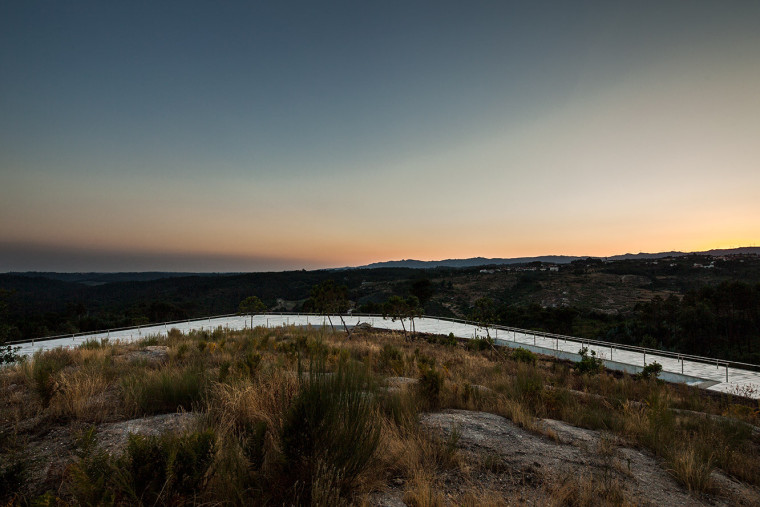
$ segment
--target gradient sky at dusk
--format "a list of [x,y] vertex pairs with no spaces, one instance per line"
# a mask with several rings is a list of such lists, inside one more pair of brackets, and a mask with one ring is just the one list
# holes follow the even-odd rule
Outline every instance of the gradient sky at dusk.
[[0,272],[15,270],[104,271],[245,271],[346,266],[399,258],[509,257],[550,254],[601,255],[638,252],[760,245],[760,1],[441,2],[384,1],[380,2],[16,2],[0,3]]

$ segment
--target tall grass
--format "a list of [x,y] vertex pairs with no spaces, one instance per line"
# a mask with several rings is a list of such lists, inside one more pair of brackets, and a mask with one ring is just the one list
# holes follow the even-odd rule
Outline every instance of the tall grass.
[[127,411],[135,415],[142,415],[176,411],[177,409],[191,410],[202,401],[207,388],[207,380],[204,370],[196,367],[179,367],[175,366],[160,370],[144,370],[138,373],[129,375],[122,380],[121,386]]
[[349,362],[340,363],[337,370],[328,376],[316,361],[312,366],[308,379],[301,387],[300,391],[286,411],[281,432],[282,449],[289,486],[302,501],[311,501],[312,487],[317,480],[330,482],[342,494],[346,493],[361,473],[369,466],[378,446],[380,435],[375,398],[372,392],[373,381],[363,365]]
[[[747,483],[760,484],[760,442],[744,424],[689,415],[673,408],[686,408],[730,415],[752,424],[760,423],[753,407],[734,407],[730,401],[704,397],[694,390],[603,372],[595,375],[579,374],[567,363],[519,353],[510,355],[439,344],[434,339],[407,343],[391,332],[357,336],[349,342],[320,330],[252,329],[234,334],[221,330],[184,334],[174,331],[160,342],[169,346],[169,360],[163,365],[125,360],[122,344],[92,344],[83,349],[39,354],[1,379],[0,388],[12,394],[0,406],[6,419],[39,416],[43,425],[70,419],[93,422],[183,410],[196,410],[211,430],[208,435],[151,438],[133,437],[121,457],[108,457],[85,445],[59,493],[67,502],[84,505],[101,503],[247,505],[353,504],[393,478],[403,478],[405,500],[411,505],[496,503],[496,498],[468,483],[463,492],[443,494],[442,477],[471,477],[471,459],[459,451],[455,432],[450,439],[437,439],[419,427],[419,410],[454,408],[481,410],[505,416],[524,429],[551,436],[539,418],[556,418],[584,428],[607,430],[659,455],[669,473],[691,491],[712,491],[711,472],[717,468]],[[551,489],[547,501],[562,504],[626,503],[617,483],[584,476]],[[416,376],[399,389],[379,390],[374,376]],[[36,394],[26,408],[20,405],[30,391]],[[300,371],[299,364],[309,365],[307,374]],[[499,473],[492,463],[486,473]]]
[[178,435],[146,436],[130,435],[125,452],[119,457],[112,457],[97,447],[94,429],[89,429],[80,436],[77,453],[78,459],[68,470],[68,480],[64,489],[75,501],[77,505],[179,505],[196,502],[205,496],[206,485],[214,473],[212,466],[215,454],[215,434],[210,430]]
[[58,374],[66,367],[74,363],[70,351],[60,348],[47,351],[36,351],[31,362],[26,365],[26,374],[35,391],[42,401],[43,405],[47,406],[55,393],[59,390]]

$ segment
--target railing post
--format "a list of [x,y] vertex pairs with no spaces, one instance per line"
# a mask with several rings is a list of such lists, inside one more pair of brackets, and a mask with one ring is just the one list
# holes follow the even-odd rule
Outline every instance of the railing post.
[[644,351],[643,356],[643,363],[645,367],[646,365],[646,351]]
[[728,367],[728,363],[726,363],[726,382],[730,381],[729,380]]

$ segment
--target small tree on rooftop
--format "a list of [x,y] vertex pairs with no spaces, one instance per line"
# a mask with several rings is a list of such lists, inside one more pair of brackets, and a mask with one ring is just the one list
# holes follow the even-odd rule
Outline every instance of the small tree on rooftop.
[[478,325],[486,330],[487,336],[490,340],[489,326],[495,319],[495,305],[493,300],[488,297],[482,297],[476,300],[473,308],[472,317],[474,321],[478,323]]
[[419,299],[415,296],[410,296],[405,299],[399,296],[395,295],[389,298],[383,305],[383,317],[391,317],[392,321],[400,320],[406,338],[408,335],[407,330],[404,324],[404,319],[410,319],[410,331],[414,325],[414,318],[421,316],[422,312],[421,308],[419,304]]
[[253,327],[253,323],[252,320],[253,314],[261,313],[267,309],[266,305],[256,296],[249,296],[240,302],[239,307],[239,312],[243,314],[247,314],[251,316],[251,327]]
[[343,318],[343,314],[348,311],[350,304],[348,298],[348,288],[344,285],[338,285],[331,279],[323,282],[317,285],[313,286],[311,293],[312,306],[316,312],[326,316],[333,331],[335,330],[331,319],[331,315],[338,314],[349,338],[351,334]]

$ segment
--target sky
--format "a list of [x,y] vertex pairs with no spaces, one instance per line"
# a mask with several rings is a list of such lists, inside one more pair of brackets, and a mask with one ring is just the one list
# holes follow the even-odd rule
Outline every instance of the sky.
[[102,2],[5,0],[0,5],[0,271],[261,271],[360,265],[382,260],[528,256],[555,254],[605,256],[627,253],[760,246],[760,1],[493,1],[241,2],[231,1]]

